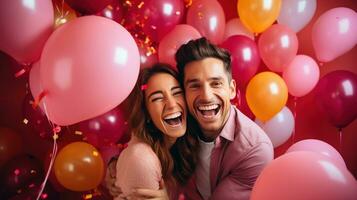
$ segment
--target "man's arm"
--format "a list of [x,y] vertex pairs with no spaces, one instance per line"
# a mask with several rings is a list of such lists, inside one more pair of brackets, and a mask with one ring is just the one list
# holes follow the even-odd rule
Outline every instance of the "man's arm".
[[217,186],[213,192],[210,198],[211,200],[230,199],[249,200],[252,188],[256,180],[263,169],[269,162],[273,160],[273,149],[271,144],[265,143],[261,143],[256,146],[249,152],[244,160],[238,163],[229,175],[219,182]]

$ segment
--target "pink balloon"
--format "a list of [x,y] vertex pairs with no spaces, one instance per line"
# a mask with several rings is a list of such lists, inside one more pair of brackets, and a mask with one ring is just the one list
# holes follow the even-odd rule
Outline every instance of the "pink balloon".
[[301,151],[302,152],[294,152],[282,155],[271,162],[260,174],[252,190],[251,200],[261,200],[272,199],[276,200],[280,199],[299,200],[303,199],[326,200],[334,200],[338,199],[349,200],[355,200],[357,196],[357,182],[351,173],[344,167],[342,167],[335,163],[328,157],[317,153]]
[[294,144],[287,149],[286,153],[289,153],[299,151],[308,151],[318,153],[327,156],[335,162],[340,165],[346,167],[344,160],[340,154],[334,147],[327,143],[320,140],[312,139],[305,139],[307,140],[302,140]]
[[257,119],[255,121],[265,132],[269,137],[274,147],[277,147],[285,143],[291,136],[293,132],[295,125],[295,120],[293,115],[289,108],[285,106],[281,111],[272,118],[265,122],[265,123]]
[[30,63],[39,59],[41,52],[46,41],[52,32],[53,31],[54,17],[53,5],[51,0],[34,0],[30,1],[10,0],[2,0],[0,3],[0,49],[15,58],[18,62],[25,63]]
[[243,35],[253,40],[255,39],[253,33],[252,33],[246,28],[245,27],[242,23],[239,18],[233,18],[226,23],[224,36],[224,40],[228,39],[230,36],[237,35]]
[[[40,62],[38,61],[33,64],[32,65],[29,75],[29,85],[32,96],[34,100],[38,98],[39,98],[40,93],[43,91],[41,83],[40,70]],[[41,101],[39,105],[42,111],[46,111],[45,110],[43,103]]]
[[277,20],[279,24],[282,24],[287,26],[291,29],[296,32],[298,32],[306,26],[310,21],[314,15],[316,10],[316,0],[283,0],[282,2],[282,6]]
[[316,56],[318,60],[323,62],[327,62],[331,61],[352,49],[356,45],[357,41],[357,15],[355,11],[349,8],[339,7],[327,11],[320,16],[314,24],[312,30],[312,42]]
[[262,33],[258,43],[259,51],[262,59],[269,69],[275,72],[282,72],[288,65],[293,59],[296,56],[298,48],[298,40],[296,34],[286,26],[278,24],[275,24]]
[[287,84],[288,90],[290,94],[296,97],[300,97],[304,96],[310,92],[317,84],[319,79],[320,73],[319,67],[315,61],[311,57],[304,55],[297,55],[287,67],[283,73],[283,78]]
[[210,1],[202,0],[193,1],[191,6],[188,10],[186,20],[188,24],[196,28],[201,34],[201,35],[205,37],[215,44],[220,44],[223,40],[225,28],[225,17],[223,9],[219,2],[215,0],[208,0]]
[[239,35],[235,35],[230,37],[222,43],[222,47],[228,50],[231,54],[232,64],[231,62],[232,70],[232,76],[236,81],[239,88],[244,88],[249,81],[256,73],[260,64],[260,58],[257,46],[255,42],[249,38],[245,36]]
[[158,55],[159,57],[159,61],[163,63],[167,63],[173,66],[176,66],[175,56],[176,52],[181,45],[185,44],[189,41],[193,39],[197,39],[201,37],[200,33],[193,27],[189,25],[183,24],[179,25],[178,25],[162,39],[159,45]]
[[41,79],[43,88],[47,93],[44,99],[47,109],[49,119],[59,125],[70,125],[102,114],[112,109],[118,105],[128,96],[135,84],[139,72],[140,62],[138,49],[132,36],[120,25],[113,21],[103,17],[93,16],[87,16],[78,18],[67,23],[53,33],[45,45],[41,58]]

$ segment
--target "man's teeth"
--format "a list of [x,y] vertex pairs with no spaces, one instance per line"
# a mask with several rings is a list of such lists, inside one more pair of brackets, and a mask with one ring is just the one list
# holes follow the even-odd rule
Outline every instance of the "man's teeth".
[[166,120],[174,119],[181,116],[183,114],[180,112],[175,112],[177,113],[173,113],[169,115],[164,118]]
[[198,109],[203,111],[214,110],[212,109],[216,109],[220,106],[217,104],[213,104],[213,105],[199,106]]

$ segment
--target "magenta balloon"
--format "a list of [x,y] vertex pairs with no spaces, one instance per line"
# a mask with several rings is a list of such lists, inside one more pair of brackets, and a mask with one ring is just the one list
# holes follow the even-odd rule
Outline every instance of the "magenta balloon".
[[176,52],[181,45],[185,44],[189,41],[193,39],[197,39],[201,37],[200,33],[193,27],[189,25],[183,24],[174,27],[174,29],[167,34],[161,41],[159,45],[158,56],[159,54],[159,61],[163,63],[167,63],[171,65],[172,66],[176,66],[175,56]]
[[344,160],[340,154],[334,147],[327,143],[320,140],[312,139],[305,139],[307,140],[302,140],[294,144],[287,149],[286,153],[289,153],[299,151],[309,151],[317,153],[319,153],[322,155],[328,156],[330,158],[337,164],[339,164],[346,167]]
[[253,40],[255,39],[253,33],[250,32],[242,23],[239,18],[234,18],[230,20],[226,23],[224,37],[224,41],[225,40],[234,35],[243,35],[248,37],[249,38]]
[[101,11],[108,5],[114,1],[112,0],[65,0],[68,5],[78,12],[79,12],[85,15],[95,14]]
[[133,5],[129,8],[125,19],[129,29],[131,30],[131,27],[138,25],[141,27],[145,34],[149,36],[153,41],[158,42],[169,32],[178,24],[183,20],[184,10],[184,2],[181,0],[149,0],[145,1],[139,0],[135,0],[130,3]]
[[320,74],[320,69],[315,60],[308,56],[304,55],[296,55],[290,63],[286,68],[283,73],[283,78],[286,84],[287,84],[288,90],[290,94],[296,97],[301,97],[311,92],[318,82]]
[[186,19],[187,23],[197,29],[201,34],[201,35],[205,37],[215,44],[219,44],[223,41],[225,29],[225,17],[223,9],[219,2],[215,0],[195,0],[189,8],[188,10]]
[[356,119],[357,115],[357,75],[352,72],[342,70],[338,70],[329,73],[320,79],[316,87],[316,95],[315,99],[316,103],[320,109],[328,118],[330,123],[336,127],[340,128],[344,128],[354,120]]
[[236,80],[238,87],[244,88],[249,81],[256,73],[260,64],[260,58],[257,46],[255,42],[251,39],[245,36],[237,35],[230,37],[222,43],[222,47],[228,50],[231,54],[232,64],[231,62],[232,70],[232,77]]
[[313,26],[312,31],[312,42],[314,49],[315,54],[318,60],[324,62],[328,62],[333,60],[338,57],[347,52],[356,46],[357,42],[357,13],[353,10],[349,8],[340,7],[338,8],[334,8],[323,13],[316,21]]
[[81,131],[87,142],[91,144],[97,148],[99,148],[112,145],[118,142],[122,135],[127,131],[128,127],[126,121],[126,119],[123,114],[119,108],[116,108],[100,116],[79,123],[79,131]]
[[328,200],[344,199],[345,200],[354,200],[357,196],[357,182],[351,173],[344,167],[342,167],[335,163],[328,157],[324,155],[312,152],[302,151],[298,152],[292,152],[281,156],[272,161],[267,167],[265,167],[259,176],[252,190],[251,200],[259,200],[272,199],[276,200],[280,199],[299,200],[303,199]]
[[0,49],[15,58],[18,62],[25,63],[30,63],[39,59],[41,52],[46,41],[52,32],[53,31],[54,15],[52,0],[34,0],[30,1],[10,0],[2,0],[0,3]]
[[138,76],[140,65],[139,51],[134,40],[127,30],[117,23],[104,17],[92,16],[85,16],[73,20],[67,23],[53,33],[45,45],[41,58],[41,81],[43,89],[48,93],[44,99],[47,109],[49,119],[56,124],[61,125],[69,125],[98,116],[112,109],[121,103],[129,94],[134,86]]
[[267,66],[271,70],[275,72],[282,72],[288,65],[293,59],[296,55],[298,50],[298,40],[295,32],[283,25],[278,24],[274,24],[264,32],[261,35],[258,42],[259,52],[263,61]]

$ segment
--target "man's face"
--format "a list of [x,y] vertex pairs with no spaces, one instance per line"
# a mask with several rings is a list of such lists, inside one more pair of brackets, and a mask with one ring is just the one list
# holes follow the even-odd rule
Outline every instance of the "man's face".
[[230,109],[230,99],[234,98],[236,94],[234,80],[229,81],[227,74],[224,67],[224,63],[220,59],[214,58],[205,58],[205,59],[188,63],[185,67],[184,72],[184,86],[186,95],[186,99],[189,110],[198,122],[205,138],[212,140],[218,136],[228,118]]

